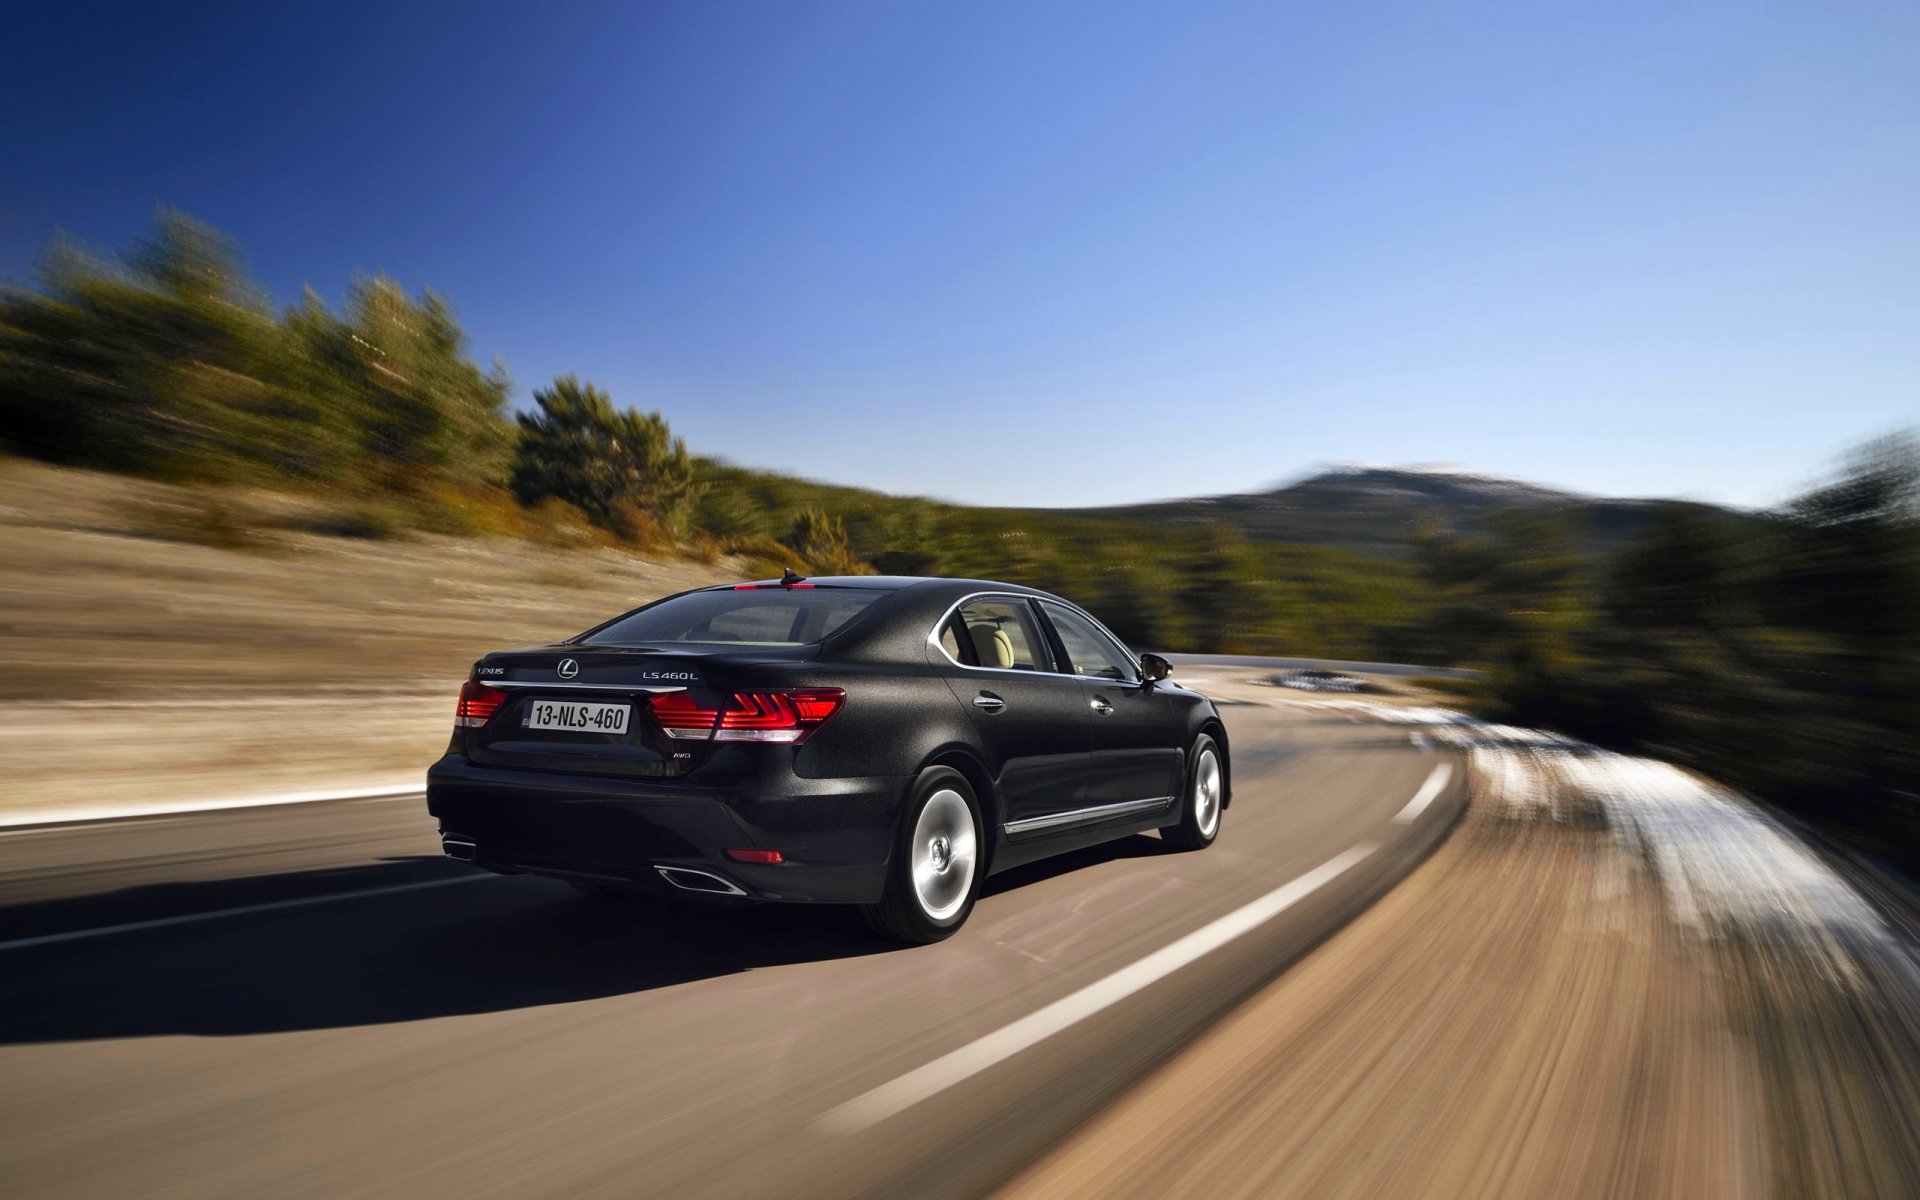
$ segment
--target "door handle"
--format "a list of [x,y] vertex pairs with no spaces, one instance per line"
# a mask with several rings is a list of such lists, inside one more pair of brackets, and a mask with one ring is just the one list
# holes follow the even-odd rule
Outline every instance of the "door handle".
[[1005,702],[999,696],[984,691],[973,697],[972,704],[976,707],[989,712],[997,712],[1004,708]]
[[1090,700],[1090,707],[1097,713],[1104,716],[1110,715],[1113,710],[1112,704],[1103,697],[1096,696]]

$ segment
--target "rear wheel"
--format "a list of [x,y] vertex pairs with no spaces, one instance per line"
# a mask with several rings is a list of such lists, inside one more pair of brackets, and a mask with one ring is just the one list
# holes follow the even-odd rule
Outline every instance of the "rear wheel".
[[1199,850],[1211,845],[1219,833],[1225,796],[1225,773],[1220,751],[1211,736],[1201,735],[1196,742],[1191,755],[1185,794],[1182,799],[1180,823],[1161,830],[1162,838],[1178,850]]
[[886,887],[881,902],[862,911],[873,931],[892,939],[919,945],[948,938],[965,922],[978,894],[984,862],[984,841],[978,802],[964,777],[949,768],[929,768],[915,783],[889,866]]

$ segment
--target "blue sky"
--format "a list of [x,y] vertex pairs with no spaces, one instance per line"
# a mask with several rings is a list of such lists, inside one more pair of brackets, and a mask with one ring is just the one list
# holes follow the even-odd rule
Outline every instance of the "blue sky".
[[159,203],[180,207],[235,234],[260,281],[285,299],[309,282],[336,299],[356,271],[376,271],[450,295],[482,361],[499,354],[525,396],[556,373],[577,370],[632,406],[662,410],[698,452],[839,481],[978,502],[1073,504],[1258,488],[1329,461],[1453,463],[1596,492],[1770,503],[1816,475],[1851,441],[1920,419],[1920,4],[1315,5],[1171,3],[766,3],[463,5],[44,5],[10,16],[0,76],[0,278],[22,279],[56,228],[103,250],[127,244]]

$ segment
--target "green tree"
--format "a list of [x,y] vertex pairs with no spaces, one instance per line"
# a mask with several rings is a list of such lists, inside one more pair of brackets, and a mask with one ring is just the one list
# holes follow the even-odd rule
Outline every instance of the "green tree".
[[11,290],[0,297],[0,425],[17,448],[40,457],[110,469],[200,480],[305,478],[351,488],[372,481],[409,488],[453,473],[465,480],[497,480],[504,462],[508,381],[500,368],[485,374],[465,356],[465,338],[444,301],[429,293],[416,302],[388,279],[356,283],[344,317],[337,317],[311,292],[278,319],[246,274],[232,240],[184,214],[162,209],[145,237],[117,260],[102,260],[58,241],[41,264],[39,291]]
[[359,431],[364,452],[397,480],[406,483],[444,473],[489,480],[497,479],[509,440],[503,420],[511,383],[499,365],[485,373],[466,356],[466,338],[445,299],[428,290],[416,301],[391,279],[381,276],[356,282],[349,291],[343,320],[330,331],[324,362],[337,374],[340,391]]
[[629,533],[630,511],[639,511],[678,535],[696,497],[692,462],[683,439],[675,438],[661,414],[615,409],[608,393],[569,374],[533,395],[538,411],[519,414],[520,437],[511,488],[522,503],[531,504],[551,495],[574,505],[603,527]]
[[57,241],[40,266],[41,291],[9,293],[0,356],[0,408],[21,449],[57,460],[176,476],[229,476],[244,462],[280,468],[275,422],[278,398],[271,382],[276,333],[271,315],[246,277],[230,239],[180,213],[161,209],[146,237],[118,262],[97,259],[69,243]]

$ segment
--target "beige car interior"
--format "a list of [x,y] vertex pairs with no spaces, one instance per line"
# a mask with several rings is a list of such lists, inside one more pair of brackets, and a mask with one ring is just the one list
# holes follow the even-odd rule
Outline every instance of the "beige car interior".
[[968,631],[980,666],[1010,670],[1014,664],[1014,654],[1011,640],[1005,631],[992,624],[983,623],[968,626]]

